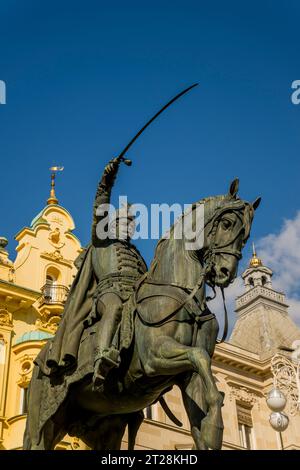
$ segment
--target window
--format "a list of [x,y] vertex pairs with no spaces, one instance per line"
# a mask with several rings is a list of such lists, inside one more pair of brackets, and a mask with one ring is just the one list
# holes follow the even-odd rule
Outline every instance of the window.
[[239,429],[240,443],[241,446],[248,449],[252,449],[254,448],[253,444],[252,435],[252,427],[239,423],[238,425]]
[[28,411],[28,389],[27,387],[21,388],[20,401],[20,414],[26,414]]
[[4,339],[1,336],[0,338],[0,366],[1,364],[3,365],[5,364],[6,348]]
[[53,266],[49,266],[45,274],[46,280],[45,284],[42,289],[43,297],[46,303],[54,303],[58,301],[61,301],[60,298],[65,296],[65,290],[62,291],[60,284],[61,282],[61,274],[59,270]]
[[254,449],[254,443],[253,426],[251,414],[251,409],[242,405],[238,404],[237,405],[238,428],[239,431],[240,445],[247,449]]
[[47,273],[46,280],[46,284],[44,292],[44,297],[49,300],[53,300],[55,296],[55,291],[56,279],[52,276],[48,274]]
[[153,419],[152,414],[152,407],[150,406],[148,406],[144,411],[145,418],[149,419]]
[[250,278],[249,279],[249,285],[253,287],[254,287],[254,281],[252,277]]

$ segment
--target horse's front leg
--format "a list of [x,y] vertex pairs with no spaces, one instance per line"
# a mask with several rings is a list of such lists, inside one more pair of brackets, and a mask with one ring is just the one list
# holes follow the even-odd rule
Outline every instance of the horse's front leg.
[[207,413],[207,405],[205,397],[205,388],[203,380],[199,374],[195,373],[189,374],[188,378],[183,381],[179,381],[178,385],[180,388],[184,405],[191,427],[191,432],[194,442],[195,448],[198,450],[207,450],[208,448],[206,441],[201,433],[201,423]]
[[[207,414],[201,424],[200,440],[206,443],[207,447],[214,449],[220,449],[222,445],[223,429],[224,429],[221,411],[223,404],[224,397],[218,390],[212,373],[211,364],[211,358],[213,354],[216,342],[218,331],[218,323],[215,318],[204,323],[198,331],[196,347],[191,350],[189,355],[194,365],[195,370],[200,376],[205,388],[205,400],[207,408]],[[195,394],[192,382],[191,389]]]

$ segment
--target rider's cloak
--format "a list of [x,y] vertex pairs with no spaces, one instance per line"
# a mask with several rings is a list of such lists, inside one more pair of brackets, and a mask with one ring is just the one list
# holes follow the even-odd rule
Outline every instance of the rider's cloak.
[[92,254],[94,249],[93,245],[89,245],[79,256],[74,263],[78,267],[78,271],[72,284],[60,323],[57,331],[53,339],[49,340],[45,347],[41,351],[35,361],[45,375],[49,375],[58,370],[68,368],[76,363],[80,341],[84,327],[84,321],[92,310],[93,302],[93,296],[97,286],[97,282],[93,267],[92,258]]

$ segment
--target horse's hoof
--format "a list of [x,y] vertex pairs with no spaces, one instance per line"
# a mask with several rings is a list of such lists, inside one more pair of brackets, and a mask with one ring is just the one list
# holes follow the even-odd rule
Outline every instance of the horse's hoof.
[[217,425],[211,421],[210,421],[209,417],[205,417],[207,418],[204,418],[201,424],[201,438],[206,444],[208,448],[215,450],[220,450],[222,446],[223,435],[223,431],[224,427],[220,425]]
[[208,447],[205,441],[201,435],[201,433],[199,429],[197,427],[193,426],[191,432],[192,432],[192,436],[194,440],[194,444],[192,448],[192,450],[208,450]]

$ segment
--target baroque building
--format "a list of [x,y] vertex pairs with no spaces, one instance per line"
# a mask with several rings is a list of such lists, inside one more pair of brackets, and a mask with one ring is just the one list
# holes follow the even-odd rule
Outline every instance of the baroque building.
[[[59,205],[54,190],[54,179],[52,179],[52,188],[47,204],[28,226],[19,231],[15,238],[18,244],[16,259],[12,261],[7,250],[8,240],[0,237],[0,450],[21,449],[26,419],[26,396],[35,357],[46,342],[56,331],[69,289],[76,272],[74,261],[81,251],[81,244],[73,233],[75,226],[72,217],[66,209]],[[223,412],[224,426],[223,449],[300,449],[300,415],[292,417],[288,428],[281,435],[273,430],[269,423],[270,412],[266,404],[266,395],[273,385],[271,369],[271,359],[281,346],[290,346],[293,341],[300,338],[300,331],[289,316],[284,294],[272,288],[272,271],[262,263],[254,251],[249,266],[242,275],[244,282],[244,293],[236,299],[236,309],[237,319],[229,341],[217,345],[213,359],[213,371],[219,390],[225,393]],[[145,419],[137,436],[136,449],[180,450],[191,449],[193,445],[188,422],[178,389],[174,388],[165,398],[172,411],[182,423],[182,427],[174,426],[158,403],[145,410]],[[85,445],[77,439],[66,436],[57,448],[75,450],[86,449]],[[125,433],[123,448],[127,448],[127,438]]]

